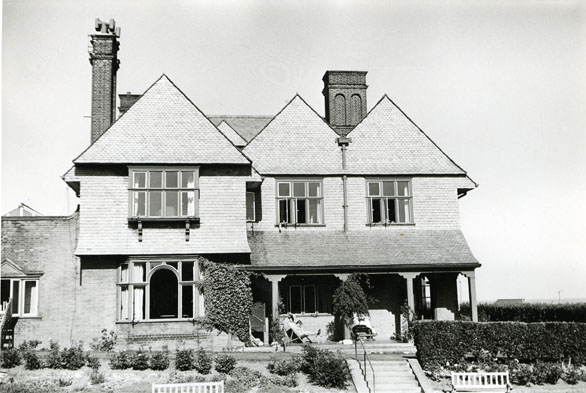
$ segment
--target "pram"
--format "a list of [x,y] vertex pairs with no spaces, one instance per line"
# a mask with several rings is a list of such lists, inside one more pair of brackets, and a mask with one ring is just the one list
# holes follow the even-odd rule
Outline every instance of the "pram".
[[354,318],[354,324],[351,328],[352,334],[355,339],[363,337],[369,340],[373,340],[377,333],[372,326],[370,322],[370,318],[367,316],[362,316],[364,315],[359,316],[355,315]]

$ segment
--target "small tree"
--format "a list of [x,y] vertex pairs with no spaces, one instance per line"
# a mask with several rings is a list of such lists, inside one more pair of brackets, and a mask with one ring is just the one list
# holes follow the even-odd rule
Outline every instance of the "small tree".
[[332,298],[332,304],[334,315],[348,327],[352,326],[354,317],[354,314],[369,315],[368,310],[368,304],[366,296],[357,278],[355,275],[351,275],[347,280],[343,282],[336,290]]

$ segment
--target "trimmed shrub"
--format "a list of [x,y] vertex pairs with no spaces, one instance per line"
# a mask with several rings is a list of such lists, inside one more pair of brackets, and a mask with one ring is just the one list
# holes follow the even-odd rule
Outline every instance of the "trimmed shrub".
[[322,350],[309,346],[304,346],[302,357],[302,369],[308,376],[310,382],[323,387],[332,388],[344,389],[348,378],[348,370],[344,359],[340,353],[336,353],[326,350]]
[[346,326],[351,326],[354,318],[354,314],[368,315],[368,307],[366,295],[360,283],[359,275],[351,275],[346,281],[342,282],[338,288],[336,289],[332,298],[332,308],[334,315],[340,319]]
[[109,362],[111,369],[119,370],[131,368],[132,364],[131,363],[131,358],[130,354],[126,351],[119,352],[114,352],[111,357]]
[[145,370],[148,368],[149,364],[149,354],[140,348],[138,351],[131,355],[130,362],[133,370]]
[[235,367],[237,362],[236,359],[232,356],[224,354],[216,355],[215,362],[215,370],[220,373],[226,374],[231,372]]
[[17,366],[21,364],[21,358],[20,354],[18,350],[14,348],[9,348],[11,349],[6,349],[2,351],[2,359],[1,364],[2,368],[12,368]]
[[197,352],[195,356],[194,363],[194,369],[201,374],[209,374],[212,368],[212,359],[206,352],[202,347]]
[[560,365],[551,363],[537,362],[533,367],[533,382],[540,385],[545,384],[556,384],[562,375],[563,371]]
[[22,356],[24,360],[24,363],[25,369],[30,370],[34,370],[42,368],[42,366],[39,358],[37,353],[35,351],[31,350],[27,350],[23,352]]
[[580,365],[586,363],[586,324],[559,322],[540,323],[500,322],[483,323],[448,321],[419,321],[414,324],[414,336],[417,349],[417,355],[424,369],[433,370],[459,363],[464,359],[473,357],[473,353],[478,353],[482,350],[488,351],[491,357],[505,359],[517,359],[523,363],[534,363],[539,360],[543,362],[554,363],[571,358],[574,363]]
[[[479,321],[483,322],[512,321],[531,323],[532,322],[586,322],[586,303],[562,304],[529,303],[510,305],[500,305],[489,303],[481,303],[477,305]],[[470,307],[467,303],[461,305],[461,314],[470,315]]]
[[193,350],[189,349],[184,349],[182,350],[177,350],[176,354],[175,365],[176,369],[181,371],[185,371],[194,369],[194,354]]
[[86,356],[83,350],[83,345],[81,341],[77,346],[63,349],[61,353],[61,362],[62,368],[72,370],[76,370],[82,367],[86,364]]
[[280,360],[276,358],[271,358],[267,366],[268,371],[273,374],[281,376],[285,376],[289,375],[294,374],[299,371],[301,362],[298,358],[294,358],[289,360],[285,359]]
[[152,353],[149,362],[149,368],[153,370],[164,370],[168,368],[170,363],[169,358],[168,352],[164,351],[162,352],[156,352]]

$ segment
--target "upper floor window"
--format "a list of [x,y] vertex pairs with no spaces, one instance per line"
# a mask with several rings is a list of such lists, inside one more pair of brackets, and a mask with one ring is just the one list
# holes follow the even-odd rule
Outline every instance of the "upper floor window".
[[255,194],[256,193],[247,191],[246,194],[246,216],[247,222],[252,222],[256,221],[255,200]]
[[177,167],[143,168],[136,167],[129,170],[129,193],[130,205],[129,212],[131,217],[165,218],[192,217],[199,217],[198,203],[199,195],[199,167],[181,168]]
[[323,224],[323,205],[322,182],[313,180],[311,181],[277,181],[277,218],[279,223],[292,224]]
[[392,180],[384,180],[380,181],[367,181],[368,217],[368,223],[373,224],[412,223],[412,196],[411,192],[410,181]]

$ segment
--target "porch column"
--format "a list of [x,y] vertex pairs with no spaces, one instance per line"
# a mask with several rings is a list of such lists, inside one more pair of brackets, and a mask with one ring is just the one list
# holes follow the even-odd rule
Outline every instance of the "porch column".
[[407,289],[407,300],[408,306],[410,310],[409,315],[409,320],[411,320],[415,311],[414,295],[413,286],[413,281],[419,273],[399,273],[399,275],[406,279]]
[[285,275],[266,275],[267,279],[271,282],[272,294],[272,299],[271,297],[272,305],[272,316],[273,320],[278,319],[279,315],[278,302],[279,304],[279,290],[278,285],[281,280],[287,276]]
[[469,295],[471,314],[472,321],[478,322],[477,300],[476,296],[475,275],[474,271],[468,272],[461,272],[468,277]]

